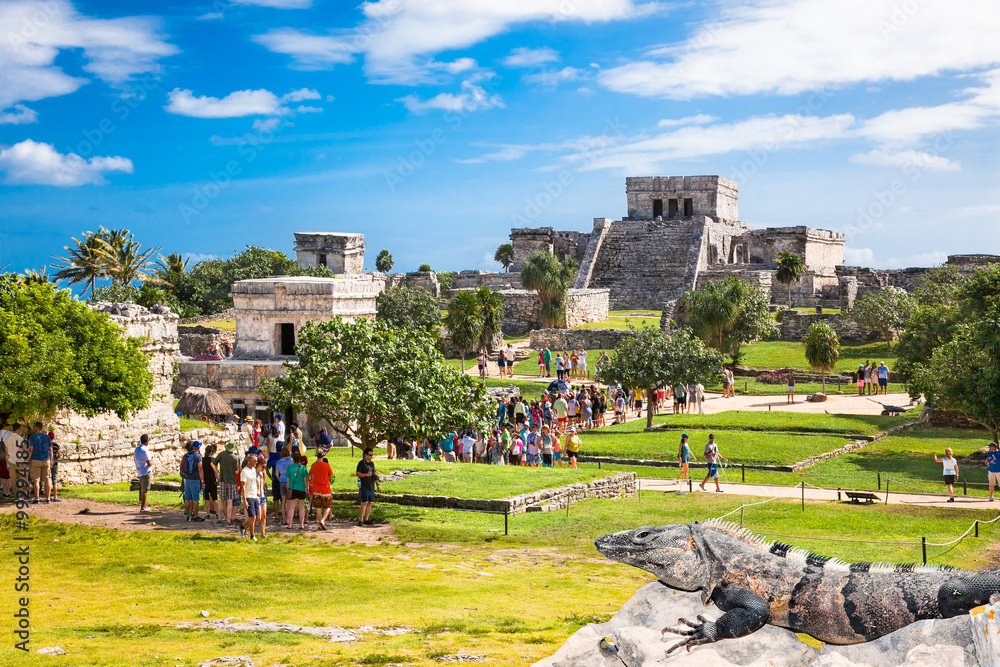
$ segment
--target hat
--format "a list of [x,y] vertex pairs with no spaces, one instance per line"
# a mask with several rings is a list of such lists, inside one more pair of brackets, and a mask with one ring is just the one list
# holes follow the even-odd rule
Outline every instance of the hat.
[[202,443],[201,442],[196,440],[192,444],[192,449],[197,449],[202,447]]
[[987,446],[994,448],[1000,448],[1000,444],[999,446],[997,442],[992,442]]
[[681,437],[684,438],[689,438],[689,435],[687,433],[683,433]]
[[278,413],[274,415],[274,418],[279,420],[283,419],[283,417],[281,413]]
[[569,430],[571,431],[569,432],[574,432],[574,434],[577,430],[575,426],[571,426]]
[[231,451],[235,450],[236,446],[236,444],[233,440],[229,440],[225,443],[224,447],[226,451]]
[[244,421],[250,423],[254,422],[253,421],[253,419],[248,415],[247,414]]
[[708,435],[709,439],[714,439],[715,437],[715,435],[711,433],[710,432],[709,437]]

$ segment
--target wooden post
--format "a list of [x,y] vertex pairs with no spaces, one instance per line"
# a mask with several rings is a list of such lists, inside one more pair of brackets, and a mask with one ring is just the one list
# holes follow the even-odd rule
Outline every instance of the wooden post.
[[805,508],[805,499],[804,497],[805,483],[803,480],[801,483],[802,509],[803,512]]
[[881,490],[881,473],[879,472],[877,472],[878,480],[878,490]]
[[693,482],[691,478],[689,477],[688,476],[689,488],[689,493],[693,492]]
[[506,537],[508,534],[508,528],[509,526],[508,521],[509,513],[509,509],[505,509],[504,516],[504,533]]
[[741,482],[745,483],[745,463],[744,463],[742,464],[741,465]]
[[886,489],[885,487],[886,495],[885,501],[884,505],[888,503],[889,495],[889,486],[890,478],[887,477],[886,482]]
[[838,501],[841,501],[841,490],[838,486],[837,493]]
[[979,536],[979,521],[978,519],[974,521],[975,536],[977,539]]
[[922,536],[921,540],[922,546],[922,550],[923,564],[926,565],[927,563],[927,552],[926,537]]
[[963,479],[963,495],[968,495],[967,492],[967,480]]

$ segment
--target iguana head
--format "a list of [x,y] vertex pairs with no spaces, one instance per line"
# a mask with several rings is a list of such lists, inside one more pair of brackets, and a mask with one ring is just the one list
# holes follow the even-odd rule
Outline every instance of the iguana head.
[[658,527],[647,526],[607,535],[595,541],[595,547],[605,557],[643,569],[654,574],[666,585],[684,591],[706,590],[710,580],[710,570],[708,561],[701,543],[699,526],[678,524]]

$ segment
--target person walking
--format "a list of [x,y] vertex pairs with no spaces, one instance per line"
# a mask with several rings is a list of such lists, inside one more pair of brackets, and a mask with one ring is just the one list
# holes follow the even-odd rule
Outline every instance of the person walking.
[[[219,500],[226,517],[225,523],[230,526],[233,522],[234,504],[238,497],[237,478],[240,465],[240,461],[234,453],[237,443],[233,440],[229,440],[224,444],[224,449],[216,458],[216,465],[219,475]],[[222,524],[221,516],[217,516],[217,526]]]
[[322,452],[317,452],[315,461],[310,468],[308,482],[312,492],[311,499],[311,506],[316,512],[316,521],[320,529],[326,530],[326,521],[332,510],[332,495],[331,484],[334,478],[331,466],[324,457]]
[[997,441],[989,443],[989,450],[986,456],[988,474],[989,490],[990,495],[989,499],[990,503],[994,501],[994,486],[1000,484],[1000,452]]
[[36,421],[33,426],[33,430],[28,439],[28,446],[30,453],[29,475],[34,493],[32,504],[38,504],[40,500],[41,490],[44,489],[45,502],[49,502],[48,498],[51,473],[51,456],[52,444],[40,421]]
[[565,446],[565,450],[569,460],[569,467],[575,469],[577,468],[577,461],[582,443],[577,434],[577,430],[575,426],[571,426],[569,430],[569,435]]
[[512,380],[513,376],[513,371],[515,363],[515,351],[509,342],[503,353],[505,358],[505,366],[507,370],[507,377]]
[[689,435],[685,433],[681,436],[678,452],[678,461],[681,468],[681,473],[674,479],[678,480],[685,479],[690,479],[689,474],[689,463],[693,461],[697,462],[690,450],[689,441]]
[[260,512],[260,496],[258,488],[258,476],[256,471],[258,459],[257,454],[248,454],[246,461],[247,465],[241,470],[240,479],[246,510],[246,519],[240,526],[241,537],[245,538],[249,536],[252,541],[256,542],[255,528]]
[[545,373],[546,377],[552,377],[551,368],[551,362],[552,358],[550,349],[545,346],[543,354],[543,358],[545,369]]
[[267,497],[269,472],[267,468],[267,461],[260,455],[257,460],[256,468],[259,499],[259,509],[258,522],[260,526],[260,534],[262,538],[266,538]]
[[207,522],[211,520],[211,516],[214,510],[217,524],[219,523],[218,478],[218,471],[215,461],[215,455],[217,450],[217,446],[213,444],[206,447],[203,459],[201,463],[202,469],[202,478],[204,481],[204,495],[206,518]]
[[286,526],[291,529],[297,505],[298,510],[300,530],[304,530],[306,517],[305,502],[308,496],[307,491],[307,480],[308,476],[307,459],[303,457],[297,459],[293,457],[293,463],[287,468],[287,479],[289,496],[286,505]]
[[60,453],[60,447],[55,438],[55,432],[49,431],[48,436],[51,443],[51,482],[49,488],[49,499],[53,502],[61,502],[57,495],[58,481],[58,465]]
[[204,484],[202,465],[202,457],[200,451],[202,444],[198,441],[194,441],[188,445],[188,451],[181,460],[180,470],[183,486],[183,492],[186,520],[200,522],[205,520],[199,516],[200,497]]
[[149,438],[148,434],[141,434],[139,444],[134,450],[133,455],[134,463],[139,481],[139,495],[140,507],[139,512],[143,513],[147,513],[151,512],[147,504],[147,497],[150,486],[151,478],[152,464],[153,460],[148,448],[148,444]]
[[589,379],[587,367],[587,353],[585,349],[581,348],[578,353],[579,361],[579,376],[584,379]]
[[957,460],[953,457],[953,451],[950,447],[945,449],[944,458],[939,458],[935,453],[934,458],[935,462],[943,464],[943,472],[944,482],[949,494],[949,500],[946,502],[955,502],[953,486],[959,474],[959,468]]
[[370,518],[376,487],[380,493],[380,485],[373,459],[373,451],[370,447],[363,451],[362,460],[357,464],[356,473],[360,483],[359,492],[361,504],[358,527],[373,523]]
[[704,414],[705,386],[699,381],[695,385],[695,395],[697,399],[698,405],[698,414]]
[[723,458],[720,453],[716,443],[714,434],[710,434],[709,439],[704,451],[705,458],[709,466],[707,475],[700,485],[701,490],[705,491],[705,485],[710,479],[714,480],[716,488],[716,492],[722,493],[719,483],[719,461],[728,462],[728,459]]

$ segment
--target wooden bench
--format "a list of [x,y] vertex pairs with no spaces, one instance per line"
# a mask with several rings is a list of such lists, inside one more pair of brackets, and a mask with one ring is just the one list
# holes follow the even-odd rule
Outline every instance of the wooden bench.
[[871,492],[849,491],[845,491],[845,493],[852,503],[860,503],[863,499],[866,504],[872,504],[877,501],[881,501],[881,498]]

